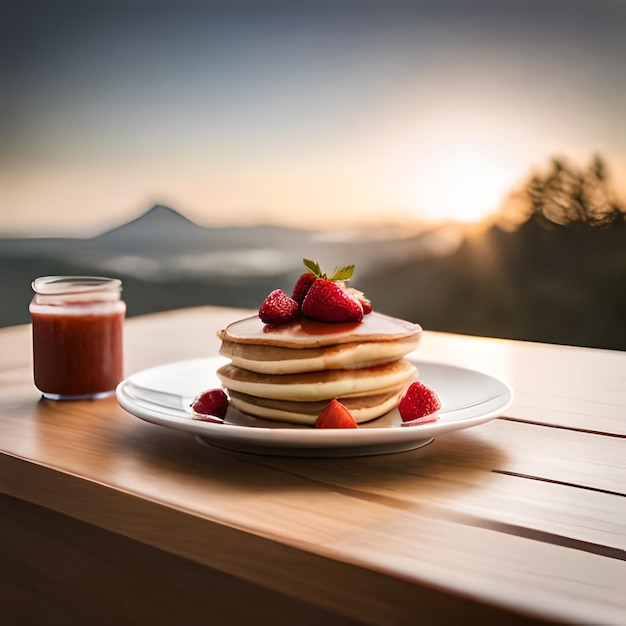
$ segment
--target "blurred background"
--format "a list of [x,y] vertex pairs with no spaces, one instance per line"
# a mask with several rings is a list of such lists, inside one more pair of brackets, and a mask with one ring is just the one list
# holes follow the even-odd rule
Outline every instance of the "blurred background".
[[364,290],[379,311],[420,322],[426,329],[626,350],[626,37],[626,4],[617,0],[542,0],[274,2],[163,0],[0,0],[0,326],[29,322],[30,282],[37,276],[55,274],[101,274],[122,277],[129,316],[203,303],[257,308],[271,289],[291,290],[306,257],[318,260],[325,270],[355,262],[353,286]]

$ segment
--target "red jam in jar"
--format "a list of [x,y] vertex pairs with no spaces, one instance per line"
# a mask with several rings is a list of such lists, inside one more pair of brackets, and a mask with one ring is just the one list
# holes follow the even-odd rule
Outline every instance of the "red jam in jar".
[[49,276],[36,279],[31,285],[35,294],[29,308],[32,319],[34,384],[47,399],[94,399],[112,395],[117,385],[123,378],[123,328],[126,306],[121,299],[121,281],[117,279],[98,277]]

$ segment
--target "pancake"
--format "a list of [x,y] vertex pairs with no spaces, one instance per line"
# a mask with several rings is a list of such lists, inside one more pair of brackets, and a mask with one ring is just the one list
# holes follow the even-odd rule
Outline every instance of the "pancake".
[[333,398],[340,399],[359,423],[377,418],[396,407],[402,395],[416,374],[416,368],[403,358],[417,347],[422,331],[420,325],[371,311],[361,321],[348,323],[322,322],[300,316],[296,321],[276,326],[267,325],[256,315],[237,320],[218,333],[221,343],[220,354],[230,359],[230,363],[220,368],[217,374],[234,407],[250,416],[283,422],[313,425],[326,404]]
[[326,400],[338,398],[366,396],[380,393],[401,391],[416,374],[416,368],[406,360],[401,359],[380,365],[350,370],[331,370],[294,374],[274,375],[257,373],[228,364],[223,366],[217,370],[217,375],[226,389],[262,398],[303,402]]
[[264,374],[288,374],[340,369],[353,369],[373,366],[402,358],[417,347],[420,338],[419,334],[398,340],[374,341],[359,343],[349,343],[317,348],[291,348],[240,343],[223,340],[219,353],[231,359],[232,364],[240,368]]
[[339,323],[318,322],[304,317],[294,322],[278,326],[265,325],[257,315],[252,316],[233,322],[217,334],[222,341],[240,344],[251,344],[299,349],[324,347],[350,343],[393,341],[419,336],[422,331],[420,325],[378,313],[373,312],[363,317],[361,322]]
[[[230,401],[232,406],[244,413],[257,418],[308,425],[314,425],[317,418],[329,401],[305,402],[284,401],[261,398],[244,394],[230,390]],[[351,413],[357,423],[370,421],[379,417],[396,407],[405,388],[399,391],[377,394],[355,398],[343,398],[339,399]]]

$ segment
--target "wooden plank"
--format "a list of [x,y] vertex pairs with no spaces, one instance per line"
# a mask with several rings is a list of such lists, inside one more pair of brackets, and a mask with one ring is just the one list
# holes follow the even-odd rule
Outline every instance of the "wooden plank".
[[[431,586],[427,580],[394,576],[392,571],[379,571],[370,563],[360,564],[342,560],[335,550],[326,557],[315,552],[316,543],[290,546],[279,539],[271,540],[171,508],[90,482],[35,466],[0,456],[0,470],[9,469],[19,483],[20,478],[36,479],[28,485],[35,502],[49,509],[63,513],[71,503],[72,517],[220,571],[286,596],[341,616],[350,624],[352,620],[370,624],[415,624],[415,615],[427,615],[431,624],[447,624],[470,618],[485,624],[518,624],[551,623],[555,620],[549,615],[540,615],[529,606],[512,612],[506,605],[506,598],[498,598],[495,603],[479,601],[463,594],[451,596],[446,587]],[[111,557],[117,561],[118,555],[115,551]]]
[[[319,489],[320,498],[310,497],[320,507],[319,520],[326,516],[336,520],[345,515],[343,531],[322,543],[310,516],[300,507],[291,507],[284,519],[274,517],[270,544],[258,535],[257,514],[272,495],[257,493],[257,507],[248,501],[248,528],[231,537],[222,533],[236,528],[234,524],[208,525],[180,510],[160,508],[158,512],[153,501],[128,501],[128,497],[95,484],[80,490],[65,481],[63,492],[55,489],[42,473],[31,489],[38,490],[37,502],[59,511],[71,504],[72,511],[86,521],[196,561],[302,600],[307,599],[319,606],[344,605],[351,618],[363,619],[368,615],[385,623],[404,622],[418,608],[412,596],[392,587],[368,576],[369,570],[389,577],[388,581],[405,581],[432,592],[442,589],[458,598],[472,598],[491,607],[506,606],[522,615],[541,615],[545,618],[590,623],[619,624],[626,606],[622,591],[626,562],[470,525],[465,521],[432,516],[430,509],[397,510],[375,501],[361,502],[345,495],[330,503],[325,496],[329,489]],[[293,538],[300,519],[299,541]],[[393,595],[393,609],[387,605]]]
[[[403,494],[402,501],[409,504],[427,499],[454,510],[461,506],[460,494],[477,494],[484,509],[501,521],[498,511],[519,511],[517,499],[528,502],[555,518],[550,524],[537,525],[538,531],[555,532],[553,524],[565,528],[572,524],[572,507],[564,506],[583,497],[601,509],[589,509],[594,523],[584,535],[563,534],[593,543],[618,547],[609,537],[621,537],[615,524],[624,520],[624,499],[610,493],[623,493],[625,472],[622,440],[532,426],[498,420],[472,430],[445,436],[421,451],[386,457],[311,461],[268,458],[215,452],[200,447],[187,435],[149,425],[126,414],[111,400],[97,403],[73,403],[69,406],[43,401],[32,410],[28,403],[1,425],[1,445],[19,456],[150,498],[168,501],[171,505],[194,508],[209,516],[221,514],[230,522],[238,523],[259,489],[267,491],[267,482],[295,491],[304,486],[310,499],[312,490],[307,481],[316,481],[322,497],[327,487],[357,490],[362,498]],[[266,521],[270,529],[275,518],[289,516],[289,510],[302,506],[298,500],[280,497],[280,492],[271,496],[272,507],[265,513],[257,510],[258,522]],[[300,509],[296,526],[305,523],[327,532],[333,525],[319,510],[336,504],[332,498],[308,509],[309,521]],[[554,492],[555,502],[546,510],[546,502],[534,500],[545,480],[564,488]],[[494,472],[535,478],[531,480],[511,477],[512,500],[505,502],[497,481],[500,476]],[[289,477],[260,473],[261,467],[288,473]],[[200,496],[210,490],[212,494],[211,503],[202,503]],[[585,527],[584,510],[579,510],[581,530]],[[229,481],[221,479],[226,471]],[[557,502],[565,507],[559,512]]]
[[569,623],[622,624],[626,609],[622,583],[626,578],[626,563],[571,549],[498,533],[490,529],[477,528],[433,517],[428,523],[411,515],[397,515],[383,526],[373,527],[340,546],[353,558],[365,562],[376,562],[378,568],[408,577],[417,576],[435,584],[494,603],[502,600],[522,611],[538,611],[542,614],[557,617]]
[[[542,541],[573,545],[578,542],[578,548],[619,558],[626,558],[626,497],[551,479],[553,466],[545,467],[517,450],[518,468],[524,469],[522,476],[497,467],[514,467],[509,456],[503,456],[489,446],[492,440],[480,437],[479,429],[475,432],[458,433],[441,438],[423,450],[390,457],[374,457],[355,460],[329,459],[304,466],[302,462],[242,455],[240,460],[254,467],[267,467],[300,475],[354,499],[375,502],[401,511],[419,510],[428,515],[464,520],[471,525],[497,527],[499,532],[515,533]],[[494,427],[504,431],[504,439],[517,437],[519,426],[507,424]],[[626,471],[623,464],[615,467],[615,478],[624,477]],[[620,450],[616,448],[617,462],[621,461]]]
[[502,379],[513,387],[516,399],[507,414],[523,420],[563,427],[595,431],[626,437],[626,352],[573,347],[425,332],[415,354],[415,358],[456,365],[480,371]]
[[16,499],[0,495],[0,620],[6,626],[17,624],[88,624],[92,626],[116,624],[186,625],[217,624],[227,626],[248,623],[345,625],[349,622],[345,617],[234,577],[90,525]]

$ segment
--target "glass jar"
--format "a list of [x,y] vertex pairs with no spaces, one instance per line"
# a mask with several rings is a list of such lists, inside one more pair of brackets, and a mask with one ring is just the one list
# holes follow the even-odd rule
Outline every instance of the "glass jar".
[[121,299],[121,280],[112,278],[84,276],[49,276],[37,278],[31,285],[35,294],[29,306],[32,320],[34,382],[45,398],[56,400],[71,399],[93,399],[105,397],[114,393],[117,385],[123,378],[123,322],[127,306]]

